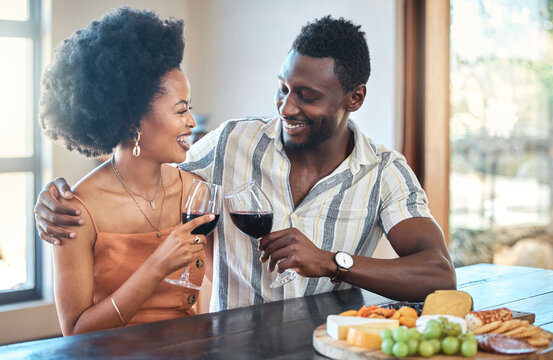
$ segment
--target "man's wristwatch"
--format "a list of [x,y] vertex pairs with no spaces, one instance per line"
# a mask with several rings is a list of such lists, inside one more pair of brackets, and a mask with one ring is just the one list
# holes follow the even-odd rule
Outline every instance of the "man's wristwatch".
[[349,272],[354,263],[353,259],[351,255],[347,253],[342,251],[338,251],[334,256],[334,260],[336,263],[338,268],[336,273],[334,275],[330,280],[333,284],[341,284],[343,278],[346,273]]

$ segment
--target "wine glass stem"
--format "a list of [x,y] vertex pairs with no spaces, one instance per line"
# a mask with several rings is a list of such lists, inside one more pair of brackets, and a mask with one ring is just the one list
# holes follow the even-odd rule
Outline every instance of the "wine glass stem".
[[180,281],[185,283],[189,283],[189,276],[188,265],[186,265],[184,270],[181,276]]
[[298,275],[296,271],[292,269],[286,269],[283,273],[279,274],[275,280],[270,284],[270,288],[275,288],[281,286],[295,279]]

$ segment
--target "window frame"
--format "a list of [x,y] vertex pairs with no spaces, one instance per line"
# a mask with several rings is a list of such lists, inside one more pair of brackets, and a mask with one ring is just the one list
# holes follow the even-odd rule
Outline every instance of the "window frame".
[[[32,239],[27,238],[25,243],[33,245],[32,256],[27,255],[27,261],[34,261],[34,286],[28,289],[0,291],[0,305],[40,299],[42,295],[43,286],[42,271],[42,244],[35,226],[32,203],[41,189],[42,168],[41,149],[41,131],[37,119],[40,90],[41,60],[41,0],[27,0],[29,8],[29,18],[25,21],[17,21],[0,19],[0,37],[19,37],[31,39],[33,52],[32,57],[33,64],[32,69],[33,73],[32,80],[33,87],[32,91],[33,97],[32,101],[33,107],[32,121],[33,137],[33,155],[29,157],[0,158],[0,173],[29,172],[33,174],[33,181],[28,198],[27,211],[26,217],[30,217],[28,224],[36,229],[28,232],[28,237],[32,234]],[[26,268],[29,269],[29,263]]]

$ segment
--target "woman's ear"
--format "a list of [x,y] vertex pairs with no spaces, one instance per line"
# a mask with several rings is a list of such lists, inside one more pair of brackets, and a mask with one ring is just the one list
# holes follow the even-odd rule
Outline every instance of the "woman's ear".
[[364,101],[366,94],[366,84],[360,84],[348,93],[346,104],[346,110],[350,112],[357,111],[362,105]]

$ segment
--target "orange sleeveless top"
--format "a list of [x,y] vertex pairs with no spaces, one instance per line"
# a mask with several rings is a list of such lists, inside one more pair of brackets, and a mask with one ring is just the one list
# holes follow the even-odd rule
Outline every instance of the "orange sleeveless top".
[[[161,229],[162,236],[158,238],[155,231],[135,234],[109,233],[99,231],[90,211],[84,202],[76,196],[74,197],[83,205],[90,216],[96,233],[96,239],[93,250],[94,262],[94,280],[93,303],[97,304],[107,298],[127,280],[154,251],[157,247],[177,226]],[[199,291],[170,284],[162,280],[157,289],[143,305],[137,313],[129,320],[127,325],[133,325],[182,317],[186,316],[195,315],[195,311],[192,307],[197,301]],[[201,284],[205,273],[205,255],[202,251],[201,259],[189,265],[190,279],[194,284]],[[184,202],[184,182],[181,169],[179,173],[183,188],[181,199],[181,210]],[[185,268],[183,268],[168,276],[177,280],[182,274]]]

